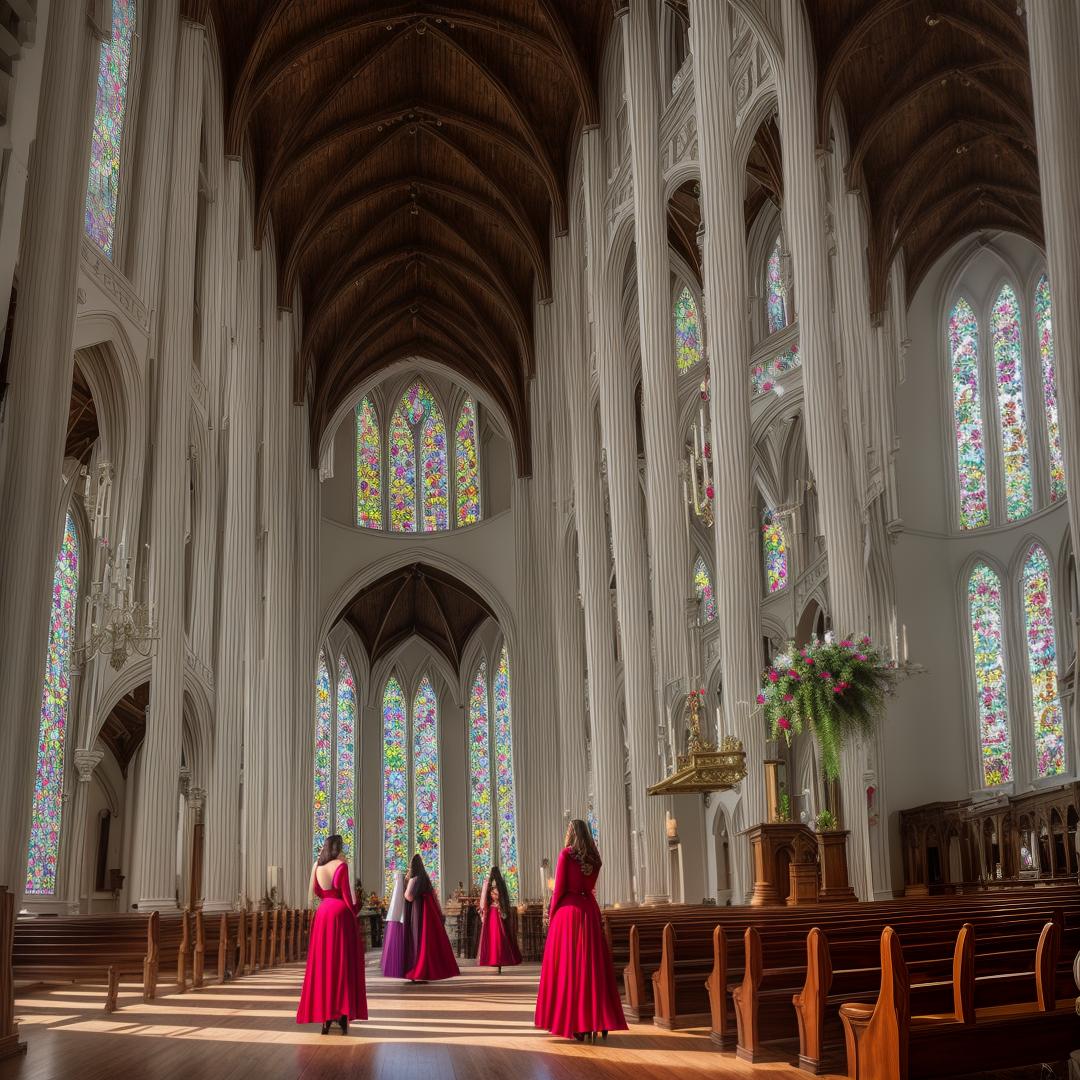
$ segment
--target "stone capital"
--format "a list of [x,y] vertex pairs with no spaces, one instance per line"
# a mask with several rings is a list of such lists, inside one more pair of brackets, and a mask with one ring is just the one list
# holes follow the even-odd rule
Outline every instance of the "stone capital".
[[80,783],[88,783],[91,779],[95,769],[104,756],[104,752],[100,750],[84,749],[76,749],[73,759]]

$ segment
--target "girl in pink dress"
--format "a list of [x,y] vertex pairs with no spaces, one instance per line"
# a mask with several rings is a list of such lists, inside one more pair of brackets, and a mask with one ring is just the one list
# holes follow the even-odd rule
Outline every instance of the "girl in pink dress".
[[393,876],[394,884],[386,916],[385,929],[381,960],[382,974],[389,978],[403,978],[405,970],[405,893],[404,874],[396,870]]
[[549,924],[541,972],[534,1025],[563,1037],[595,1041],[597,1033],[606,1038],[609,1030],[627,1030],[608,945],[603,932],[600,910],[594,895],[601,860],[588,826],[582,820],[573,820],[568,827],[565,847],[558,858],[554,889],[549,910]]
[[511,920],[511,912],[507,888],[498,866],[493,866],[483,888],[479,903],[479,909],[482,919],[477,966],[496,966],[500,974],[503,966],[521,965],[522,959]]
[[297,1023],[322,1023],[322,1035],[328,1034],[332,1022],[337,1021],[343,1034],[347,1034],[349,1020],[366,1020],[368,1016],[364,968],[364,948],[357,921],[358,907],[353,899],[347,863],[341,855],[342,837],[336,834],[328,837],[312,870],[310,890],[320,901],[311,927],[305,976],[297,1016]]
[[426,982],[447,979],[460,974],[453,950],[446,932],[440,906],[420,855],[416,853],[412,858],[405,894],[408,909],[406,917],[406,934],[405,977],[411,982]]

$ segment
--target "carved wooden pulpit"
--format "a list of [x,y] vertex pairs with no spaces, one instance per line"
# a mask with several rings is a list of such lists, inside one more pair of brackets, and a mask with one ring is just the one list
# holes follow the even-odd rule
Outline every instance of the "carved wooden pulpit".
[[747,831],[753,851],[754,883],[751,906],[762,906],[786,904],[793,906],[816,902],[815,890],[806,889],[807,866],[815,866],[813,876],[816,880],[817,843],[814,832],[802,823],[762,823]]

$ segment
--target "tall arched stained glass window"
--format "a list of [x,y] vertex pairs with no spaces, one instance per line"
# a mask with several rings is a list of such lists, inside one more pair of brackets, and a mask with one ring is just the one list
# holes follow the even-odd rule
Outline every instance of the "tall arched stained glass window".
[[112,257],[118,202],[122,145],[128,94],[128,86],[135,19],[135,0],[112,0],[112,32],[110,40],[102,44],[99,57],[95,111],[93,120],[91,162],[88,178],[85,211],[85,231],[108,257]]
[[1024,383],[1020,308],[1014,291],[1009,284],[1004,284],[995,300],[991,316],[991,331],[997,390],[998,415],[1001,432],[1006,516],[1011,522],[1032,513],[1033,503],[1030,457],[1024,401]]
[[413,433],[401,409],[395,411],[389,428],[389,467],[390,529],[396,532],[417,532],[416,496],[416,455]]
[[780,591],[786,586],[788,579],[788,559],[785,535],[780,517],[772,510],[767,510],[762,517],[762,538],[766,583],[770,593]]
[[953,307],[948,324],[948,341],[950,349],[954,428],[957,448],[957,465],[961,528],[968,529],[984,526],[990,521],[987,495],[986,462],[979,377],[979,334],[977,318],[969,302],[961,296]]
[[494,681],[493,703],[494,707],[494,748],[500,869],[506,882],[510,897],[513,901],[519,894],[519,876],[516,831],[516,805],[513,764],[511,684],[507,647],[503,645]]
[[[445,424],[434,398],[422,383],[416,382],[406,392],[392,417],[389,434],[390,494],[390,528],[396,532],[439,531],[449,528],[449,486]],[[417,461],[420,468],[419,487],[417,481]]]
[[766,294],[766,312],[769,332],[774,333],[786,328],[790,322],[787,309],[787,290],[782,271],[782,255],[781,236],[778,234],[766,264],[765,286]]
[[65,742],[70,701],[70,667],[76,627],[79,571],[79,545],[73,517],[67,514],[63,539],[55,563],[50,621],[40,713],[39,737],[25,888],[27,895],[54,895],[55,891],[62,818]]
[[423,522],[424,532],[443,531],[449,528],[449,502],[446,433],[445,426],[437,407],[433,406],[424,421],[421,431],[421,454],[423,478]]
[[357,524],[362,527],[378,529],[382,528],[382,461],[380,432],[376,410],[367,397],[356,408]]
[[693,580],[695,592],[700,604],[701,617],[704,622],[710,622],[715,620],[717,616],[717,610],[713,583],[709,569],[703,558],[699,556],[693,568]]
[[335,813],[336,831],[343,837],[343,852],[346,858],[355,860],[356,854],[355,738],[356,732],[357,699],[356,686],[352,671],[345,657],[341,656],[339,662],[336,708],[336,764]]
[[1022,574],[1025,632],[1032,705],[1037,775],[1041,778],[1064,774],[1065,766],[1063,712],[1058,692],[1055,629],[1049,559],[1041,545],[1035,543],[1029,550]]
[[420,854],[437,893],[440,877],[440,798],[438,732],[438,709],[435,691],[429,678],[425,676],[420,683],[413,704],[413,742],[414,820],[416,849]]
[[469,759],[471,846],[471,881],[479,890],[492,862],[492,811],[491,738],[486,661],[481,661],[477,669],[470,693],[469,714]]
[[1059,422],[1051,312],[1052,306],[1050,285],[1047,275],[1042,274],[1036,286],[1034,304],[1035,323],[1041,364],[1042,384],[1049,459],[1049,485],[1051,501],[1057,501],[1066,496],[1066,485]]
[[476,407],[471,398],[464,402],[455,427],[455,462],[457,522],[459,526],[472,524],[480,520],[480,496],[478,462],[478,440]]
[[700,318],[695,300],[688,287],[684,286],[677,298],[674,309],[676,363],[679,371],[687,371],[702,359],[702,339]]
[[1003,645],[1002,597],[998,575],[989,567],[980,563],[973,570],[968,580],[968,605],[971,629],[978,722],[982,784],[989,787],[1008,782],[1012,779],[1011,747],[1007,690]]
[[330,676],[325,653],[321,651],[316,676],[315,699],[314,797],[313,840],[313,854],[317,856],[331,830],[333,756],[333,725]]
[[409,835],[406,704],[401,684],[395,676],[391,676],[386,685],[383,697],[383,756],[384,866],[386,894],[391,892],[393,872],[407,870],[409,855]]

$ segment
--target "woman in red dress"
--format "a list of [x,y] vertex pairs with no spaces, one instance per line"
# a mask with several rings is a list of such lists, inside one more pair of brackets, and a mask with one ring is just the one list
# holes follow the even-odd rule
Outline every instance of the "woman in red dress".
[[563,1037],[595,1041],[597,1033],[605,1038],[610,1030],[627,1030],[608,945],[603,932],[600,911],[594,895],[601,860],[588,826],[582,820],[573,820],[568,827],[565,847],[558,858],[554,889],[549,910],[549,924],[541,972],[534,1025]]
[[353,899],[347,862],[342,856],[342,837],[336,834],[328,837],[312,870],[310,892],[320,899],[310,932],[306,970],[297,1016],[297,1023],[322,1023],[322,1035],[328,1034],[332,1022],[337,1021],[343,1034],[347,1034],[349,1020],[367,1020],[363,941],[357,922],[358,906]]
[[419,852],[412,857],[405,893],[407,903],[405,977],[411,982],[426,982],[444,980],[461,974],[445,929],[442,911]]
[[477,966],[496,966],[500,974],[503,966],[521,965],[522,959],[511,920],[511,911],[507,888],[498,866],[493,866],[483,888],[479,903],[479,909],[482,919]]

